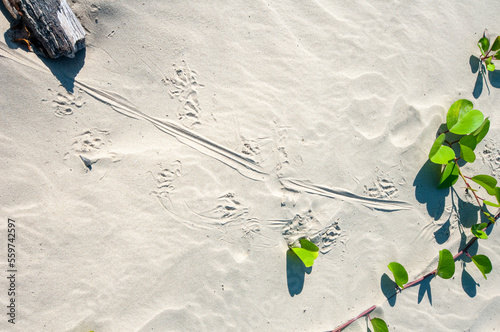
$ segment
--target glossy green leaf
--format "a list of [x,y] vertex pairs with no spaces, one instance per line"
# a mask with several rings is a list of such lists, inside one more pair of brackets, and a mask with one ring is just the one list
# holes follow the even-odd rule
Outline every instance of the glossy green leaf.
[[483,255],[476,255],[471,257],[472,260],[481,272],[483,275],[485,279],[487,279],[486,274],[489,274],[492,270],[492,265],[490,260],[487,256]]
[[466,146],[462,146],[462,145],[460,146],[461,150],[461,158],[467,162],[469,163],[473,163],[476,159],[476,156],[473,150]]
[[476,157],[474,150],[476,146],[476,139],[474,136],[468,135],[463,137],[462,137],[459,142],[460,148],[460,156],[467,162],[472,163],[475,161]]
[[497,36],[491,48],[492,51],[496,51],[500,50],[500,36]]
[[451,162],[446,165],[446,166],[443,172],[439,183],[437,187],[439,189],[444,189],[450,187],[456,183],[459,177],[459,171],[458,166],[454,163],[456,162]]
[[449,127],[450,132],[460,135],[466,135],[472,133],[480,127],[484,120],[484,116],[482,112],[478,110],[472,110],[459,114],[458,120],[451,128]]
[[477,144],[482,141],[488,132],[490,127],[490,123],[489,118],[486,118],[478,129],[472,133],[472,137],[473,135],[476,139],[476,144]]
[[488,225],[487,223],[479,223],[481,224],[476,224],[471,227],[471,231],[473,235],[481,239],[487,239],[488,237],[484,230]]
[[388,266],[389,270],[392,272],[396,283],[400,288],[404,288],[404,286],[408,281],[408,274],[405,268],[400,264],[396,262],[391,262]]
[[383,320],[379,318],[374,318],[370,320],[373,327],[373,332],[389,332],[388,326],[387,325],[384,320]]
[[446,164],[455,158],[455,152],[450,147],[442,145],[445,141],[445,134],[441,134],[435,141],[432,146],[429,154],[429,158],[433,163],[440,164]]
[[312,252],[303,248],[293,247],[292,249],[295,254],[300,258],[306,267],[310,267],[313,265],[315,260],[318,256],[318,252]]
[[440,277],[444,279],[449,279],[454,275],[455,269],[455,264],[453,256],[449,250],[445,249],[444,249],[439,252],[439,259],[438,266],[436,274]]
[[493,58],[493,56],[492,56],[488,57],[488,58],[484,60],[486,67],[488,71],[493,71],[495,70],[495,66],[492,62]]
[[500,207],[500,204],[491,202],[486,200],[485,200],[482,202],[486,205],[494,207]]
[[496,198],[498,203],[500,203],[500,187],[495,187],[494,189],[495,193],[494,195]]
[[477,175],[473,177],[470,179],[482,187],[487,191],[489,195],[495,195],[495,189],[494,189],[497,184],[497,180],[494,178],[488,175]]
[[318,257],[318,253],[319,249],[315,244],[310,241],[306,239],[301,239],[300,241],[301,247],[292,247],[291,249],[302,261],[306,267],[311,267],[314,263],[315,259]]
[[497,52],[494,56],[495,59],[500,60],[500,52]]
[[464,114],[472,110],[473,108],[473,104],[471,101],[464,99],[460,99],[453,103],[450,107],[447,113],[447,117],[446,120],[448,129],[452,128],[458,121],[459,119],[460,114]]
[[471,135],[469,135],[462,137],[459,141],[460,145],[463,145],[468,147],[472,150],[476,150],[475,149],[477,145],[477,139],[475,136]]
[[483,56],[488,52],[489,48],[489,39],[485,37],[483,37],[478,41],[478,45],[480,49]]
[[459,142],[460,148],[461,157],[467,162],[472,163],[475,161],[476,157],[474,150],[475,149],[477,144],[477,138],[471,135],[467,135],[467,136],[462,137]]
[[305,239],[300,239],[299,241],[301,245],[301,247],[312,252],[318,252],[319,250],[319,249],[314,243],[309,240]]

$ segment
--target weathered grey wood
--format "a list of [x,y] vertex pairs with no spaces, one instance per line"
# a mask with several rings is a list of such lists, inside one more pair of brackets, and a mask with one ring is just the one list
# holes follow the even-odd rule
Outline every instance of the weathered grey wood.
[[15,0],[3,0],[3,2],[6,8],[16,21],[20,19],[19,10],[17,7],[16,9]]
[[15,39],[29,42],[33,47],[36,52],[47,57],[54,58],[62,56],[73,57],[76,52],[85,47],[85,31],[80,23],[65,0],[3,0],[6,7],[15,19],[19,19],[26,31],[27,38],[19,38],[19,25],[10,30],[18,30],[12,34]]

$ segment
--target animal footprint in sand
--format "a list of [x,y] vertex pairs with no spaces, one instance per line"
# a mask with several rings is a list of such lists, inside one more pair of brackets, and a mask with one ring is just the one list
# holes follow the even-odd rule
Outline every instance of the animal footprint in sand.
[[[75,137],[71,147],[74,155],[78,156],[86,167],[90,170],[92,169],[91,165],[95,164],[98,160],[109,159],[113,162],[120,161],[119,154],[109,151],[109,146],[112,142],[106,137],[110,134],[107,130],[91,129]],[[64,160],[68,159],[70,155],[69,152],[65,154]],[[106,145],[108,148],[104,149]]]
[[167,197],[175,188],[174,184],[175,179],[181,176],[182,172],[181,161],[177,160],[166,168],[163,168],[160,164],[159,169],[155,174],[151,173],[156,183],[157,191],[151,192],[159,198],[163,197]]
[[169,77],[165,77],[162,81],[168,85],[173,86],[169,91],[171,98],[177,98],[181,105],[179,109],[178,116],[179,120],[186,121],[189,126],[200,123],[201,109],[199,105],[197,88],[203,86],[197,82],[197,72],[189,68],[183,60],[180,66],[174,65],[174,74]]
[[82,94],[84,90],[78,89],[74,93],[68,92],[61,84],[56,90],[48,89],[48,91],[54,94],[53,100],[51,105],[54,110],[54,114],[59,117],[62,117],[73,114],[73,106],[78,108],[82,107],[84,103]]
[[380,198],[393,198],[397,197],[398,193],[398,189],[396,187],[393,182],[383,176],[378,176],[376,180],[371,187],[365,186],[365,194],[371,197]]
[[483,161],[488,164],[494,176],[497,177],[500,170],[500,149],[497,148],[493,140],[488,140],[488,141],[482,151],[480,152],[482,156]]
[[109,132],[104,130],[95,129],[91,129],[86,131],[82,134],[76,137],[72,145],[73,150],[78,153],[91,153],[99,151],[106,143],[106,138],[109,134]]
[[282,233],[287,243],[292,244],[303,238],[308,238],[319,246],[319,251],[323,254],[327,253],[336,245],[337,239],[343,235],[337,221],[325,227],[313,216],[311,211],[308,211],[306,215],[302,216],[298,214],[292,219],[287,221],[275,221],[272,225],[282,228]]

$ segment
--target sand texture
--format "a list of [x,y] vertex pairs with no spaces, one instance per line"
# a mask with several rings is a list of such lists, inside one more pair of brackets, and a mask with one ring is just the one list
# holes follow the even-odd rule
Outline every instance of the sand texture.
[[[470,175],[485,174],[500,177],[500,71],[493,72],[483,81],[471,57],[480,55],[476,44],[486,28],[492,37],[500,34],[500,1],[337,1],[315,0],[289,1],[252,1],[74,0],[68,2],[87,32],[87,47],[72,59],[46,60],[5,38],[0,39],[0,212],[0,270],[7,270],[7,220],[16,220],[16,325],[7,322],[8,272],[0,272],[0,331],[330,331],[374,304],[378,306],[372,316],[386,319],[390,331],[494,331],[500,325],[500,232],[496,229],[470,252],[489,255],[494,269],[486,281],[468,258],[457,260],[457,272],[452,280],[436,278],[409,289],[388,301],[386,297],[391,292],[387,264],[396,260],[407,268],[411,281],[436,268],[438,251],[446,248],[455,254],[472,236],[467,228],[479,221],[478,209],[460,181],[454,191],[435,189],[440,167],[428,162],[428,152],[452,102],[465,97],[492,120],[490,132],[477,149],[477,162],[464,168]],[[287,251],[289,243],[307,236],[320,247],[320,256],[309,270]],[[347,332],[367,331],[371,326],[364,317],[347,328]],[[0,19],[1,32],[10,26],[2,6],[4,17]]]

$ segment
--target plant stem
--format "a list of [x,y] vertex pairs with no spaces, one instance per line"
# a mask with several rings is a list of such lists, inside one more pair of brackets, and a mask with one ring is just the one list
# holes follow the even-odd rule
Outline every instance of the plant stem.
[[329,332],[339,332],[360,318],[365,317],[363,316],[368,316],[372,311],[376,309],[376,305],[374,305],[368,309],[364,311],[360,314],[354,318],[350,320],[342,325],[331,331]]
[[455,158],[455,165],[456,165],[460,175],[465,183],[467,187],[473,194],[481,210],[481,212],[487,216],[487,215],[483,209],[480,201],[479,198],[473,189],[469,184],[466,179],[456,161],[459,159]]

